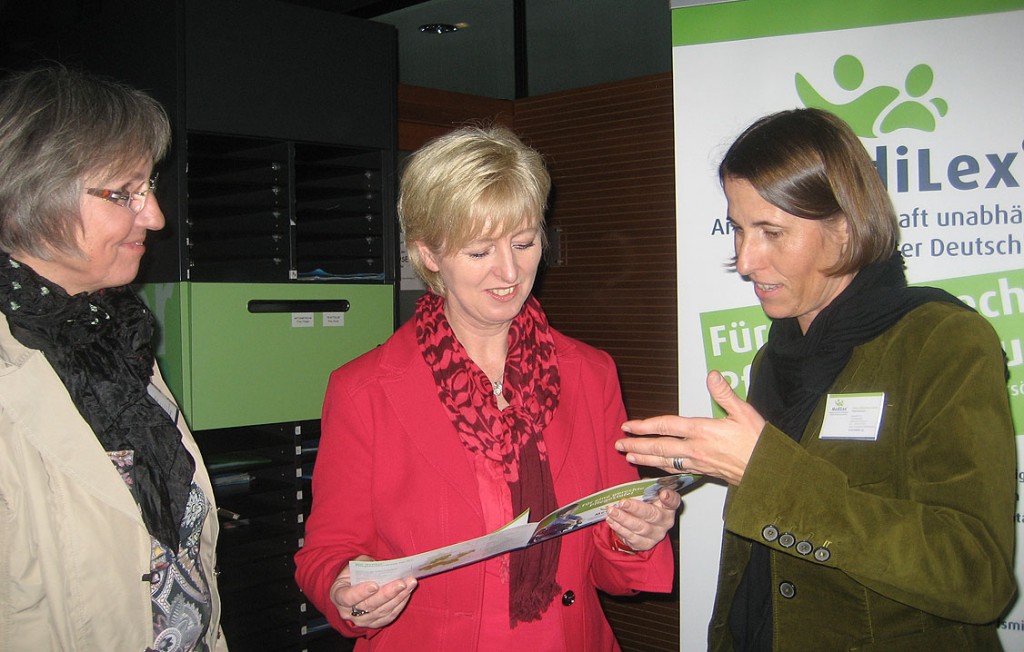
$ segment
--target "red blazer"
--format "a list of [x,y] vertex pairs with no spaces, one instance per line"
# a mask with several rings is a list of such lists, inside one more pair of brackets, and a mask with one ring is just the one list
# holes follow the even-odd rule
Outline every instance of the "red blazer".
[[[343,635],[368,637],[357,642],[357,650],[477,650],[484,577],[482,562],[422,579],[398,620],[383,629],[358,628],[341,619],[329,598],[330,585],[347,562],[361,553],[380,560],[406,556],[486,534],[475,472],[437,396],[433,377],[418,349],[411,319],[384,344],[332,373],[324,405],[321,442],[313,477],[312,512],[306,526],[305,546],[296,555],[298,585]],[[598,490],[637,478],[637,472],[612,446],[626,417],[614,364],[608,354],[556,332],[554,336],[562,385],[559,407],[544,434],[558,503],[564,504]],[[621,595],[642,591],[670,592],[674,577],[673,555],[667,540],[645,553],[630,555],[610,549],[610,529],[602,523],[563,537],[557,580],[562,589],[576,594],[572,605],[556,598],[543,615],[543,622],[564,632],[565,650],[618,650],[595,590]]]

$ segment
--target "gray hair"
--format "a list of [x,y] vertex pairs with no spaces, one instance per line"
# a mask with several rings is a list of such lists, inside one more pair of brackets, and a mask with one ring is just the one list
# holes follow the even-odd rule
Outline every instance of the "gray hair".
[[41,259],[50,259],[55,251],[78,255],[77,235],[81,227],[79,203],[84,178],[104,173],[114,176],[126,172],[143,160],[159,161],[169,149],[172,129],[163,107],[148,95],[115,81],[59,66],[46,66],[13,75],[0,86],[0,250],[25,252]]

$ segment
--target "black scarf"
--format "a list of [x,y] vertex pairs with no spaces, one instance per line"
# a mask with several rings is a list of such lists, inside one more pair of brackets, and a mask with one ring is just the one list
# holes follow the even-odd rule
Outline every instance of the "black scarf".
[[[910,311],[928,302],[946,301],[971,309],[949,293],[936,288],[907,286],[902,256],[896,251],[889,258],[866,266],[856,275],[849,286],[816,316],[806,334],[802,333],[796,318],[773,319],[768,340],[747,400],[767,420],[798,443],[816,406],[848,362],[855,347],[870,341],[887,330]],[[755,541],[752,546],[751,558],[734,598],[729,620],[736,650],[772,650],[772,622],[769,548]]]
[[148,393],[154,359],[151,343],[154,327],[154,317],[130,289],[125,287],[69,296],[61,287],[42,278],[27,266],[11,259],[8,254],[0,251],[0,310],[6,315],[12,335],[24,346],[41,351],[65,386],[76,407],[106,451],[133,450],[134,467],[130,487],[150,534],[172,550],[179,550],[179,532],[195,468],[194,460],[182,444],[181,434],[168,415]]

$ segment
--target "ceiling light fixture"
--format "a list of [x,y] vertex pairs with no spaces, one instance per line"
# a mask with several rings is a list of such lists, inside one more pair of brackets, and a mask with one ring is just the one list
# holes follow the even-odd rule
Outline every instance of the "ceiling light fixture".
[[465,23],[452,24],[446,23],[431,23],[418,26],[420,31],[424,33],[444,34],[457,31],[461,27],[466,27]]

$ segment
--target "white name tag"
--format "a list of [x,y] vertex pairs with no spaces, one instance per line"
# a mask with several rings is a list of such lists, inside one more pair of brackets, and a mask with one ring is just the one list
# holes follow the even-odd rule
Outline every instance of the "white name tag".
[[834,394],[827,395],[825,414],[820,434],[821,439],[877,440],[883,410],[885,394],[881,392],[874,393]]

